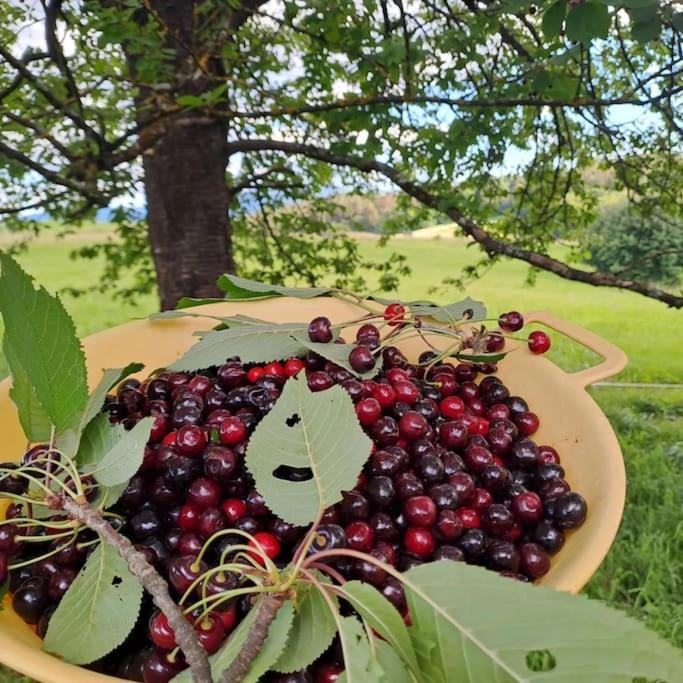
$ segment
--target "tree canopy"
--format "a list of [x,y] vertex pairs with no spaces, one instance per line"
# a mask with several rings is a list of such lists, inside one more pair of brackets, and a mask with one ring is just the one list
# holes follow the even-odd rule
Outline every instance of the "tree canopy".
[[[483,248],[478,264],[506,255],[573,280],[631,290],[676,307],[683,306],[681,293],[647,281],[575,266],[584,232],[599,212],[601,187],[586,180],[588,172],[604,168],[607,187],[625,192],[634,211],[670,222],[683,218],[683,105],[683,9],[661,0],[335,0],[206,0],[170,2],[166,0],[45,0],[26,2],[0,0],[4,21],[0,29],[0,218],[14,230],[41,229],[26,213],[45,211],[69,225],[90,217],[99,208],[116,204],[122,245],[105,247],[114,276],[122,266],[137,269],[139,288],[154,281],[145,225],[138,215],[144,177],[149,206],[149,162],[175,131],[217,126],[225,144],[206,144],[207,166],[227,188],[225,225],[238,271],[277,282],[292,277],[311,283],[327,272],[360,287],[355,271],[360,259],[352,239],[329,228],[336,191],[372,192],[398,188],[406,220],[419,221],[419,209],[446,217]],[[404,263],[375,264],[390,287]],[[562,261],[549,253],[559,235],[569,247]]]

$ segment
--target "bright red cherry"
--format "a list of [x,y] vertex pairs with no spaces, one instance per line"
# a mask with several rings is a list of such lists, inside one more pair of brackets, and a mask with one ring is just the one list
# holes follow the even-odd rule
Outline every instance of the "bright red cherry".
[[238,619],[237,602],[232,602],[225,606],[225,603],[216,609],[216,612],[221,619],[224,630],[226,634],[230,633],[235,627]]
[[383,409],[388,409],[392,407],[396,401],[396,391],[390,384],[376,384],[372,391],[372,397],[377,400]]
[[475,509],[462,507],[457,509],[456,511],[462,522],[464,529],[473,529],[480,528],[481,524],[479,513]]
[[454,395],[457,388],[457,383],[455,377],[451,374],[445,372],[441,372],[434,377],[433,382],[443,398]]
[[[270,559],[276,559],[279,555],[281,551],[281,545],[277,538],[272,534],[268,532],[257,532],[254,536],[254,540],[249,541],[248,545],[253,548],[259,547]],[[251,554],[255,559],[260,560],[262,556],[257,552]]]
[[448,396],[441,401],[440,406],[440,411],[443,416],[444,417],[449,420],[453,420],[459,418],[465,411],[465,404],[463,400],[456,396]]
[[271,376],[275,376],[279,377],[284,378],[288,376],[282,364],[278,362],[272,362],[265,365],[263,369],[264,371],[264,375]]
[[245,502],[236,498],[232,498],[226,500],[221,503],[221,507],[230,525],[232,525],[238,520],[245,515],[247,511],[247,507]]
[[187,502],[181,508],[178,516],[177,525],[185,531],[192,531],[197,528],[201,514],[201,508],[193,503]]
[[434,501],[429,496],[423,495],[418,496],[414,496],[406,500],[403,508],[405,517],[408,524],[412,527],[430,527],[435,524],[437,517],[437,507]]
[[162,442],[165,438],[171,425],[171,418],[167,415],[159,414],[155,416],[150,433],[149,440],[155,443]]
[[177,645],[174,631],[170,625],[166,616],[162,612],[158,611],[152,615],[149,624],[149,632],[150,638],[155,645],[160,648],[166,650],[173,650]]
[[347,525],[345,532],[347,543],[349,548],[363,552],[369,552],[372,548],[374,541],[374,531],[366,522],[358,521],[354,521]]
[[225,445],[230,446],[234,446],[245,440],[247,435],[247,428],[240,418],[232,416],[223,420],[220,425],[219,432],[219,440]]
[[429,428],[429,424],[426,418],[421,414],[412,410],[405,413],[399,420],[399,434],[409,442],[418,440],[425,436]]
[[163,439],[161,443],[166,446],[175,446],[177,442],[177,431],[172,431],[168,433]]
[[284,369],[285,375],[288,377],[292,377],[298,374],[301,370],[305,368],[305,362],[297,358],[290,358],[285,362]]
[[259,379],[265,375],[264,369],[260,367],[252,367],[247,373],[247,378],[250,383],[255,383]]
[[376,422],[382,415],[382,408],[379,402],[374,398],[365,398],[358,402],[355,408],[356,414],[360,423],[364,426],[370,426]]
[[547,334],[541,331],[534,331],[529,334],[528,341],[528,346],[531,352],[538,355],[543,354],[548,351],[551,346],[551,339]]
[[399,303],[392,303],[387,306],[383,314],[384,320],[388,322],[389,325],[394,326],[401,324],[404,320],[406,311],[405,307]]
[[406,552],[420,559],[428,559],[434,552],[436,548],[436,541],[432,533],[426,528],[409,527],[405,532],[403,541]]
[[214,612],[210,612],[207,616],[198,623],[195,627],[199,641],[208,654],[213,654],[219,649],[225,637],[225,630],[220,616]]
[[[404,402],[410,405],[412,405],[418,400],[420,393],[416,385],[410,381],[394,381],[392,384],[396,393],[396,400]],[[393,368],[392,370],[400,370],[397,368]]]
[[529,436],[535,433],[538,429],[540,422],[538,416],[534,413],[530,411],[525,411],[520,413],[515,413],[513,420],[518,429],[519,433],[523,436]]

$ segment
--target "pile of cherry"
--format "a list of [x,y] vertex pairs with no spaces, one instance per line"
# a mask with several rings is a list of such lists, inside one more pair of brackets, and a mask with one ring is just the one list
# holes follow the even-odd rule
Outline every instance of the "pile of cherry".
[[[198,576],[194,563],[205,542],[219,530],[235,528],[252,534],[275,563],[287,564],[306,532],[271,515],[243,463],[249,434],[274,405],[287,379],[303,371],[312,391],[324,391],[336,383],[345,388],[354,403],[359,421],[375,445],[355,488],[344,494],[343,501],[325,512],[312,549],[349,548],[365,552],[404,571],[424,562],[442,559],[478,564],[522,581],[533,581],[548,572],[551,557],[564,544],[564,531],[582,525],[587,513],[585,500],[569,488],[555,448],[532,441],[540,422],[522,397],[514,396],[494,374],[495,365],[435,362],[433,352],[425,352],[413,366],[395,346],[382,348],[383,370],[372,380],[362,380],[315,354],[254,368],[234,359],[201,374],[163,372],[145,381],[126,380],[104,406],[112,421],[131,427],[146,415],[155,417],[143,464],[113,510],[124,520],[121,528],[166,578],[178,599]],[[42,636],[58,603],[86,559],[86,549],[72,545],[46,559],[10,572],[14,610]],[[116,676],[153,683],[165,683],[182,668],[180,655],[174,663],[165,656],[176,644],[164,617],[145,601],[138,626],[124,644],[94,668]],[[252,606],[246,596],[212,613],[196,627],[207,652],[215,652]],[[335,563],[342,575],[372,583],[405,615],[405,597],[401,584],[373,564],[342,558]],[[0,585],[5,581],[8,563],[17,565],[46,550],[44,544],[22,544],[17,527],[3,524],[0,528]],[[339,646],[335,644],[310,671],[270,677],[272,681],[334,682],[342,670]],[[368,365],[369,351],[380,346],[377,327],[366,324],[359,330],[350,365]],[[218,562],[224,550],[241,538],[222,535],[203,556],[202,571]],[[333,342],[329,320],[317,317],[308,329],[312,341]],[[208,584],[209,594],[236,587],[239,577],[224,573]],[[309,477],[309,472],[282,467],[277,476],[292,480]],[[547,350],[546,341],[537,335],[535,353]],[[9,507],[7,518],[23,514],[17,505]],[[35,457],[36,447],[25,458]]]

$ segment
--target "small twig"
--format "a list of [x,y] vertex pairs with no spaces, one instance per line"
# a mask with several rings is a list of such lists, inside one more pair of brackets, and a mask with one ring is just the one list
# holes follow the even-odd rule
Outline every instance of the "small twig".
[[116,549],[119,554],[126,562],[130,570],[140,581],[142,585],[152,597],[154,602],[167,618],[169,623],[175,634],[176,640],[191,670],[194,683],[212,683],[211,671],[206,652],[201,645],[194,629],[170,595],[167,583],[146,560],[143,554],[135,549],[130,540],[118,533],[102,516],[99,511],[77,502],[71,498],[65,497],[62,502],[62,507],[69,515],[100,535],[103,540]]
[[249,670],[252,663],[263,647],[271,625],[286,599],[286,595],[283,591],[265,595],[261,600],[256,608],[258,613],[244,643],[237,656],[222,676],[220,683],[240,683]]

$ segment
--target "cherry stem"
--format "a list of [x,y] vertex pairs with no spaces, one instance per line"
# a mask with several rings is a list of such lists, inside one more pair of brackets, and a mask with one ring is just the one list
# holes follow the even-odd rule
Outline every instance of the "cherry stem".
[[31,566],[36,563],[49,558],[57,554],[70,546],[77,534],[75,531],[72,539],[47,553],[40,556],[35,557],[23,562],[9,565],[9,570],[16,570],[27,566]]
[[347,581],[343,575],[331,566],[328,564],[320,562],[315,562],[307,566],[312,569],[316,569],[328,575],[335,580],[341,585],[344,585]]

